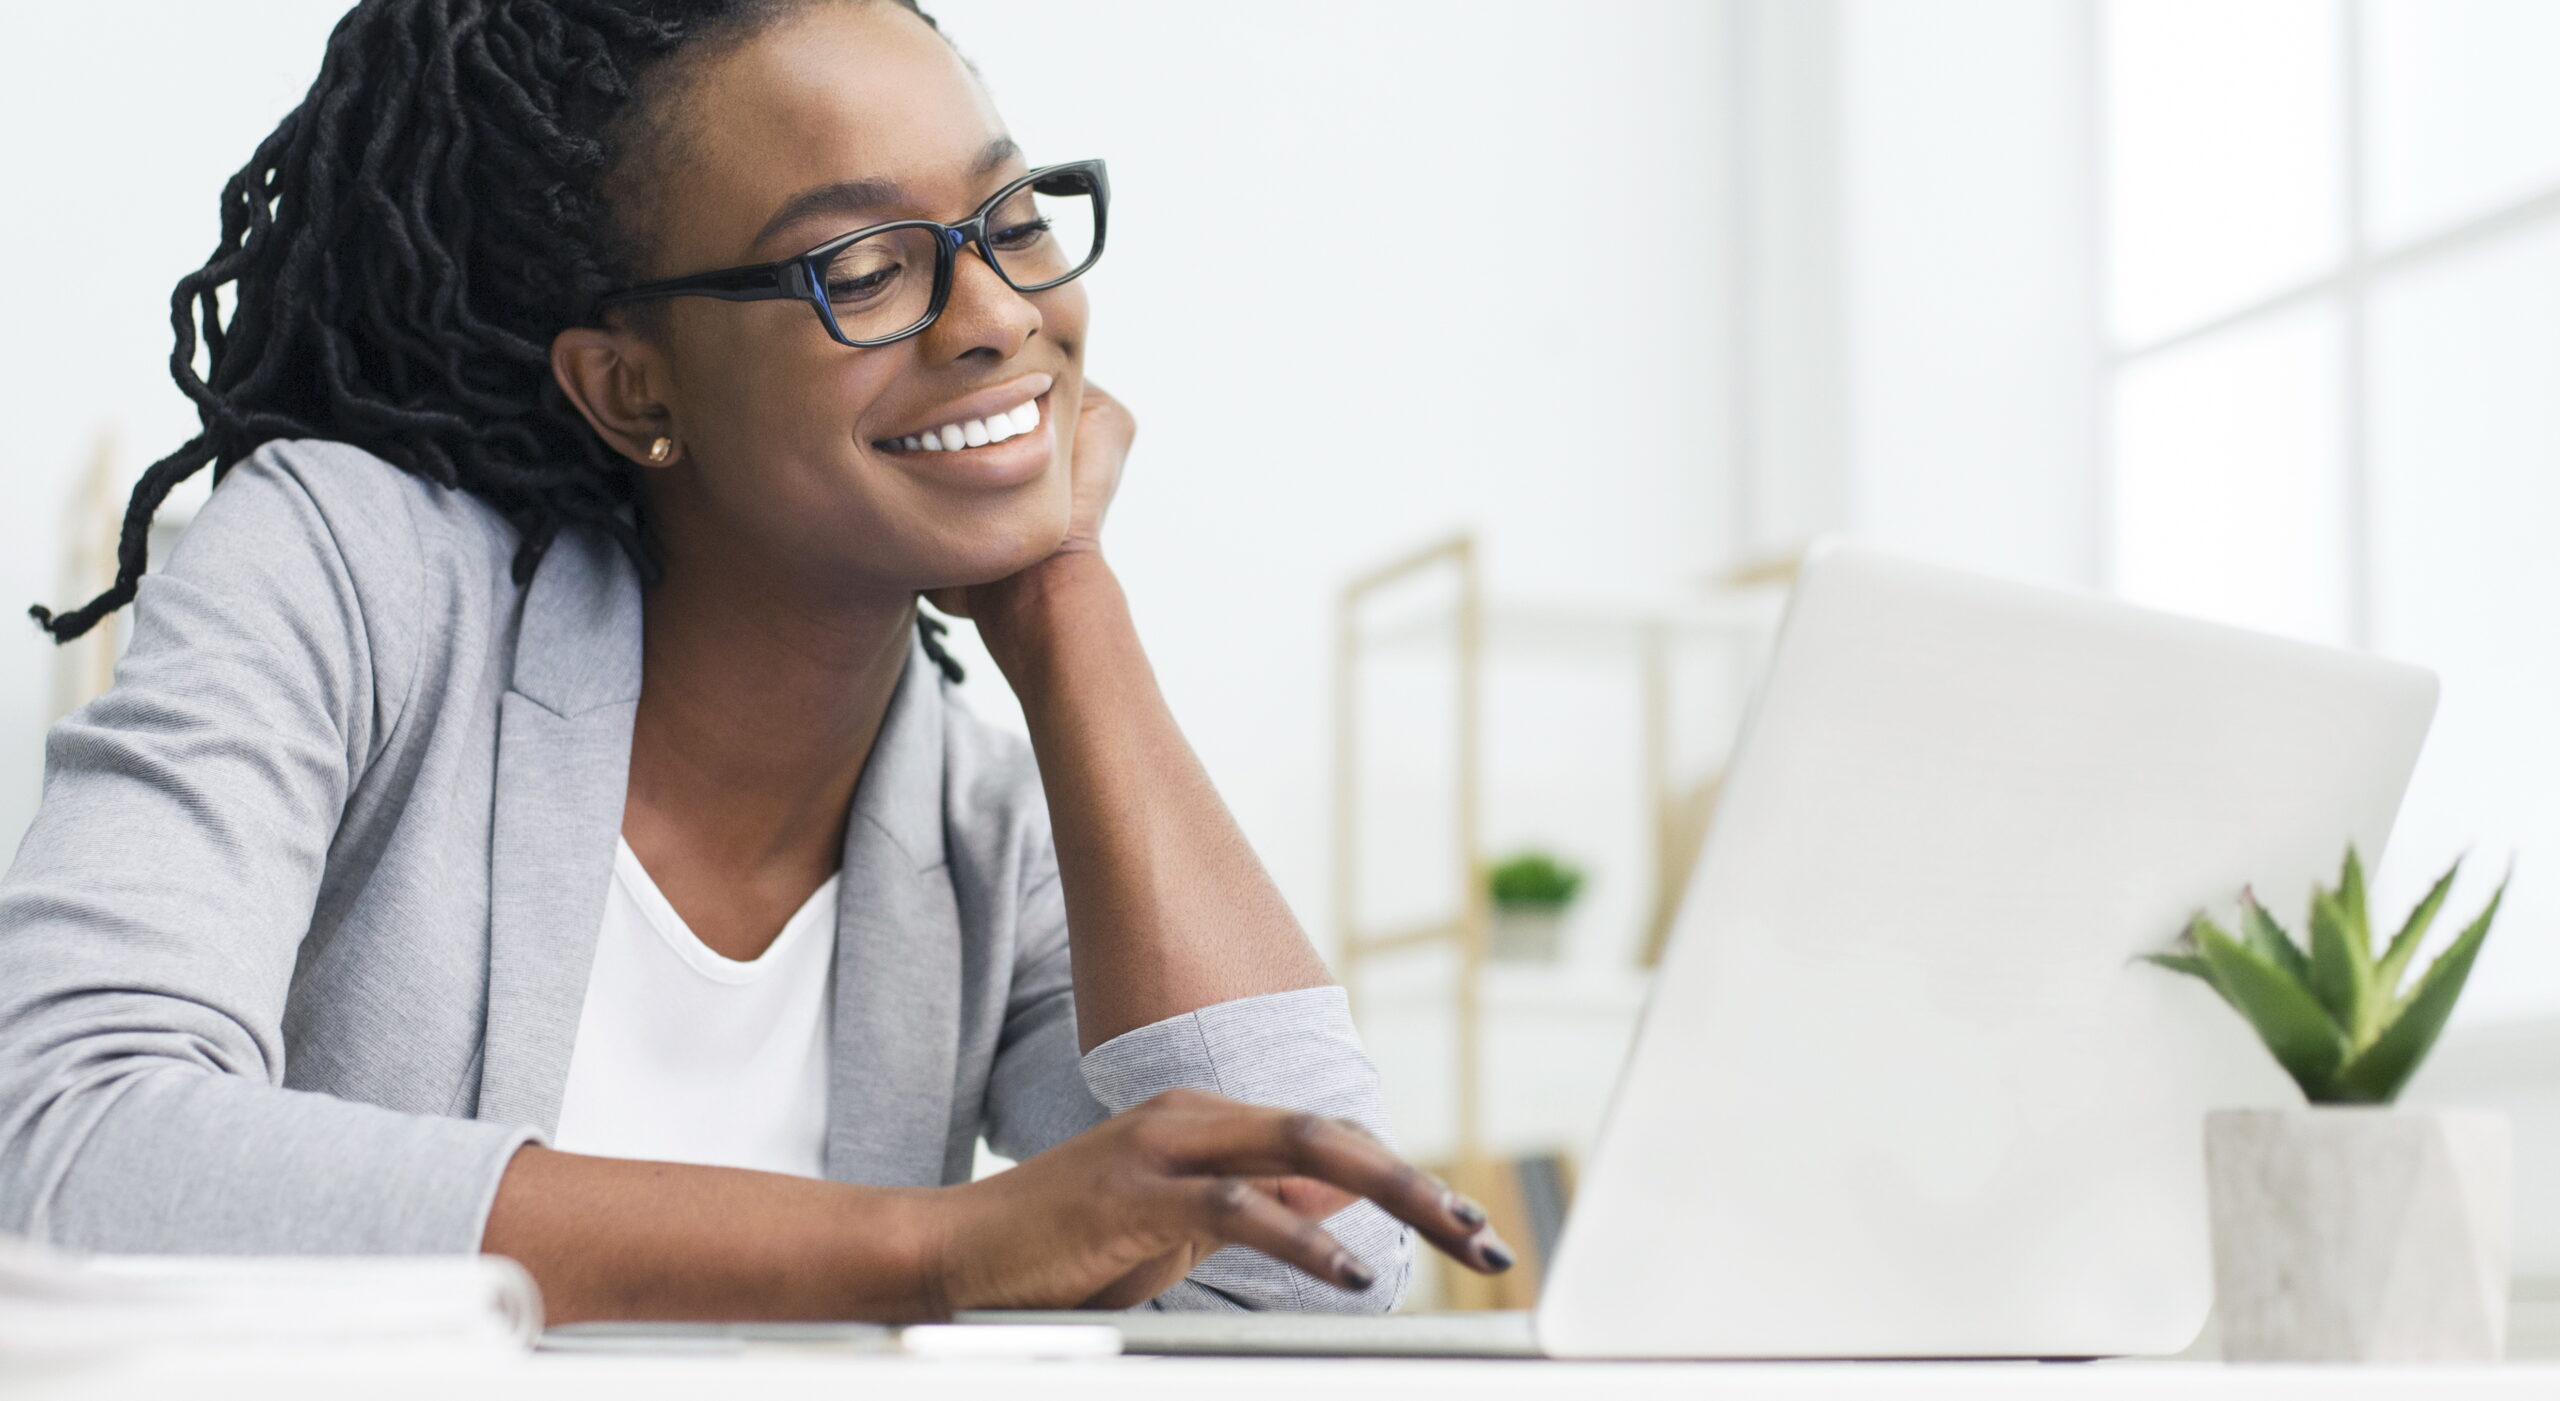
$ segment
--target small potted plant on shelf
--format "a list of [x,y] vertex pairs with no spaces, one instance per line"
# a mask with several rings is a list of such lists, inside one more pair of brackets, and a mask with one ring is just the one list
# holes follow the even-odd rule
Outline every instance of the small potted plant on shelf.
[[1559,954],[1564,913],[1584,881],[1583,873],[1545,852],[1525,851],[1500,862],[1488,873],[1493,915],[1488,953],[1496,960],[1523,962],[1553,962]]
[[2380,950],[2372,939],[2363,870],[2350,847],[2336,888],[2313,889],[2305,945],[2297,941],[2245,890],[2237,935],[2199,913],[2172,949],[2147,956],[2149,961],[2202,980],[2245,1018],[2309,1102],[2305,1109],[2222,1109],[2207,1116],[2206,1153],[2222,1353],[2234,1360],[2490,1361],[2503,1353],[2509,1284],[2512,1159],[2506,1120],[2494,1113],[2390,1108],[2445,1026],[2497,912],[2505,885],[2413,982],[2407,974],[2460,869],[2447,871]]

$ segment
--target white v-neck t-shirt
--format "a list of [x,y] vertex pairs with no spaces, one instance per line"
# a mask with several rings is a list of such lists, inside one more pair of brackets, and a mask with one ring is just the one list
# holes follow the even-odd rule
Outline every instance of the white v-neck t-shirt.
[[753,961],[733,961],[705,947],[673,909],[627,844],[618,839],[613,876],[576,1034],[553,1148],[584,1154],[758,1169],[814,1177],[823,1175],[832,1001],[830,997],[841,875],[829,878],[789,920],[770,947]]

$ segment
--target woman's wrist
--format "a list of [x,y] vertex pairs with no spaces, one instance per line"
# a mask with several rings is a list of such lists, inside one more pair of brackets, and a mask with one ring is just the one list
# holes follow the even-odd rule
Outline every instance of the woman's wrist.
[[1000,581],[971,589],[968,600],[970,614],[990,654],[1019,689],[1048,648],[1062,640],[1074,626],[1125,609],[1125,597],[1111,568],[1097,549],[1063,551]]
[[946,1320],[956,1306],[948,1283],[950,1189],[848,1187],[847,1209],[838,1214],[840,1279],[851,1287],[834,1316],[896,1323]]

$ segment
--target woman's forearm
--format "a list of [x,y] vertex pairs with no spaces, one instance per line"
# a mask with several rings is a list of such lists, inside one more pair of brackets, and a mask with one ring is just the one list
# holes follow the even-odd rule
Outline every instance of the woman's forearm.
[[1023,704],[1051,815],[1069,924],[1080,1039],[1087,1050],[1124,1032],[1217,1002],[1326,984],[1332,981],[1176,725],[1134,630],[1125,596],[1098,552],[1064,553],[1008,582],[1000,607],[978,612],[983,637]]
[[483,1251],[515,1258],[536,1277],[549,1323],[598,1319],[789,1320],[842,1319],[902,1322],[941,1314],[924,1191],[863,1187],[747,1170],[583,1156],[527,1145],[510,1160],[484,1232]]
[[[1344,1121],[1182,1089],[1159,1095],[998,1175],[935,1190],[875,1188],[754,1171],[581,1156],[527,1145],[511,1158],[483,1235],[483,1250],[515,1258],[535,1275],[550,1323],[603,1319],[919,1321],[984,1308],[1130,1307],[1160,1294],[1224,1245],[1247,1245],[1329,1284],[1359,1292],[1375,1281],[1374,1270],[1315,1221],[1364,1196],[1472,1268],[1492,1273],[1511,1263],[1480,1209]],[[1266,1193],[1249,1183],[1277,1177],[1293,1184],[1287,1193]]]

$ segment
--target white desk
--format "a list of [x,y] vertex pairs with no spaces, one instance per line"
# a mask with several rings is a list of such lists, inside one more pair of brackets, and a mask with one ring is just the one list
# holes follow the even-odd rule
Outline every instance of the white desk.
[[889,1357],[829,1356],[775,1350],[730,1356],[403,1355],[170,1357],[147,1361],[50,1367],[0,1364],[0,1395],[18,1401],[556,1401],[590,1397],[627,1401],[708,1401],[729,1396],[777,1401],[1235,1401],[1417,1401],[1423,1397],[1781,1398],[1785,1401],[1867,1398],[2252,1398],[2351,1401],[2355,1398],[2560,1398],[2560,1363],[2540,1361],[2477,1369],[2280,1368],[2180,1362],[1747,1364],[1143,1359],[1061,1363],[924,1362]]

